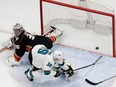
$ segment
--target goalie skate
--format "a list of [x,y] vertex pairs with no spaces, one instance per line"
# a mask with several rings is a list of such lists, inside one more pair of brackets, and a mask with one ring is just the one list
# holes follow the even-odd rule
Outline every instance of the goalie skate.
[[63,33],[64,32],[60,30],[55,27],[51,26],[50,25],[49,30],[42,36],[48,36],[48,37],[52,36],[56,36],[57,38],[61,36],[62,36]]
[[54,33],[56,33],[58,37],[62,36],[62,35],[64,31],[62,31],[53,26],[49,26],[53,29],[54,29]]
[[46,36],[53,32],[55,32],[53,31],[57,29],[55,29],[50,26],[48,30],[42,35],[45,36]]
[[74,80],[77,76],[78,71],[74,71],[74,74],[71,76],[67,75],[69,76],[66,75],[65,79],[68,81],[70,81]]

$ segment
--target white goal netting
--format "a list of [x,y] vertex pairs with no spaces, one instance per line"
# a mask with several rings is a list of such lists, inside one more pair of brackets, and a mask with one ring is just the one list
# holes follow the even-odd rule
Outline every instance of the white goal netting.
[[[102,26],[102,27],[106,26],[108,28],[107,31],[103,32],[104,31],[95,30],[102,33],[110,34],[111,33],[110,30],[112,27],[112,20],[111,16],[107,16],[110,14],[107,14],[107,13],[114,14],[114,10],[111,8],[100,3],[94,2],[89,0],[85,1],[87,0],[79,0],[81,1],[75,0],[53,0],[56,1],[67,4],[72,5],[68,7],[67,6],[57,5],[56,4],[43,2],[43,20],[44,26],[54,25],[59,24],[65,23],[69,23],[73,26],[75,27],[84,28],[84,29],[90,27],[94,28]],[[73,6],[80,6],[86,8],[94,9],[94,10],[106,12],[106,16],[105,14],[104,16],[105,13],[99,13],[99,12],[97,13],[93,11],[94,12],[89,12],[84,10],[86,9],[82,10],[73,8]]]
[[[77,41],[72,44],[73,43],[68,42],[69,44],[76,45],[76,46],[79,45],[79,48],[88,50],[101,53],[115,56],[115,40],[114,42],[115,34],[114,36],[115,29],[115,12],[111,7],[106,5],[103,3],[98,2],[90,0],[42,0],[41,5],[41,15],[42,20],[41,20],[44,32],[48,29],[50,25],[59,27],[61,29],[67,33],[70,32],[70,34],[66,34],[65,33],[65,37],[71,38],[78,37]],[[94,48],[97,46],[101,48],[102,49],[97,50]],[[67,42],[67,39],[66,39],[62,41],[62,43]],[[62,27],[62,25],[67,25],[70,27]],[[82,43],[87,43],[87,45],[82,45]],[[107,41],[108,43],[108,45],[104,45]],[[72,36],[71,34],[72,32],[73,34]],[[70,29],[67,28],[71,27],[70,28]],[[72,26],[72,30],[71,28]],[[80,34],[81,32],[81,36]],[[79,39],[80,37],[80,41]],[[99,38],[96,38],[97,37]],[[83,38],[85,39],[82,39]],[[88,46],[89,45],[91,46]]]

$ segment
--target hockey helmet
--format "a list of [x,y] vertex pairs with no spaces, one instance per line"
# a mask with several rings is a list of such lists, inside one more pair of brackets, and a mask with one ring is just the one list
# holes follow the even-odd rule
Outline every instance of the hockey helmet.
[[24,30],[22,25],[18,23],[16,23],[13,27],[13,33],[17,36],[19,36]]
[[59,59],[63,58],[64,54],[63,56],[63,52],[59,51],[54,51],[53,54],[53,58],[56,59],[56,58]]

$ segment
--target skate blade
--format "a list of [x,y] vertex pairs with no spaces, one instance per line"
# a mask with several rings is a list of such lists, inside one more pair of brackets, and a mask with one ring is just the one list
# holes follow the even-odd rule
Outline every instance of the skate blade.
[[69,81],[70,81],[74,80],[77,76],[78,71],[74,71],[74,75],[66,79]]

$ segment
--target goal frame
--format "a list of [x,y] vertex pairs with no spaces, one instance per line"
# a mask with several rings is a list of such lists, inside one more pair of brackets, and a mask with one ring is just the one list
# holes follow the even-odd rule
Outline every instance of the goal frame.
[[40,20],[41,30],[41,34],[45,33],[44,32],[43,19],[43,11],[42,2],[45,2],[54,4],[67,7],[80,10],[89,12],[93,13],[97,13],[98,14],[107,16],[111,17],[112,21],[112,50],[113,54],[112,52],[112,57],[116,57],[116,48],[115,43],[116,45],[115,31],[116,33],[115,28],[115,14],[110,13],[101,11],[95,10],[88,8],[86,8],[78,6],[65,3],[52,0],[40,0]]

